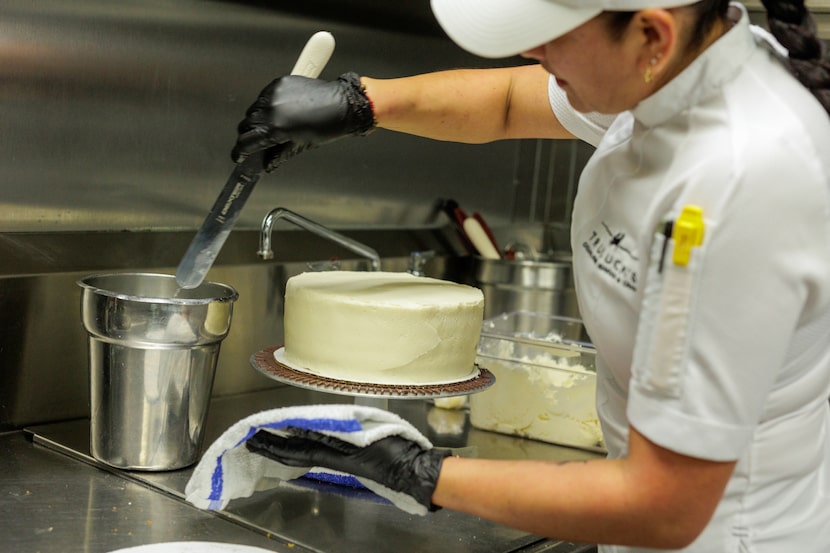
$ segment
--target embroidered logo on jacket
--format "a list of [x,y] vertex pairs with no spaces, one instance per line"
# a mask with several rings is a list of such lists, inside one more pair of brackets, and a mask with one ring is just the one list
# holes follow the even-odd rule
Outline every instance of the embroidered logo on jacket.
[[625,232],[614,232],[604,221],[601,229],[594,229],[588,239],[581,245],[599,271],[603,272],[621,286],[636,293],[638,281],[637,277],[638,257],[625,243],[629,241]]

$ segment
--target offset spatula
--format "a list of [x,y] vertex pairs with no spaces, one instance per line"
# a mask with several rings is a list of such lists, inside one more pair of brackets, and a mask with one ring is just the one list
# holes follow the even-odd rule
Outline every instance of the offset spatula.
[[[264,153],[259,152],[249,156],[241,163],[237,164],[179,264],[176,273],[176,279],[179,286],[186,289],[195,288],[201,284],[234,226],[244,205],[263,171]],[[314,78],[320,74],[333,53],[335,44],[333,36],[325,31],[321,31],[310,37],[290,74]]]

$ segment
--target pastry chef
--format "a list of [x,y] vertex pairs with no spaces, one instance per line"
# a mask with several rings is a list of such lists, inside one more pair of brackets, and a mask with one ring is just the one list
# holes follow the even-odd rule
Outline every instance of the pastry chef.
[[568,464],[448,457],[392,437],[357,451],[340,449],[335,440],[312,433],[249,442],[249,448],[287,464],[327,467],[363,475],[431,506],[463,511],[540,535],[601,545],[603,553],[672,550],[714,553],[825,553],[830,545],[830,117],[830,66],[802,1],[765,1],[774,37],[750,23],[743,5],[715,0],[431,0],[434,13],[450,38],[472,53],[493,58],[519,54],[538,63],[511,68],[448,71],[383,81],[349,72],[332,82],[285,75],[266,86],[240,125],[234,160],[265,149],[269,170],[302,151],[345,136],[366,134],[376,127],[442,140],[476,143],[515,138],[579,138],[597,147],[581,176],[572,216],[572,252],[581,314],[598,352],[598,406],[609,458]]

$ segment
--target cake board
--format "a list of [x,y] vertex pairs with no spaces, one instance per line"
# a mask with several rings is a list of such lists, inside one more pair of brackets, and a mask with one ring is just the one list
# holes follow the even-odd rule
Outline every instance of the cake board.
[[285,362],[278,359],[278,354],[282,353],[283,346],[279,345],[266,348],[252,355],[250,359],[252,367],[267,377],[282,383],[317,391],[355,397],[355,404],[375,406],[386,409],[388,399],[432,399],[472,394],[483,391],[495,383],[495,376],[488,370],[477,365],[469,377],[450,382],[419,384],[382,384],[333,379],[291,366]]

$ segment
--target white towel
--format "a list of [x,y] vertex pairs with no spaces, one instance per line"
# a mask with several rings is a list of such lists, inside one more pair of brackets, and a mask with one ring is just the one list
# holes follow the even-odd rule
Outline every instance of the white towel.
[[[339,439],[359,447],[363,447],[383,438],[397,435],[415,442],[425,449],[431,449],[432,445],[414,426],[395,414],[368,406],[328,404],[279,408],[254,414],[236,423],[227,430],[209,447],[196,467],[185,489],[186,500],[201,509],[222,510],[232,499],[251,496],[254,492],[275,487],[282,482],[298,478],[310,472],[314,467],[300,468],[287,466],[249,451],[244,444],[260,429],[279,435],[288,435],[283,429],[291,427],[313,430]],[[425,516],[427,509],[410,496],[390,489],[366,478],[349,477],[321,467],[319,471],[328,476],[326,480],[344,484],[355,481],[409,513]]]

